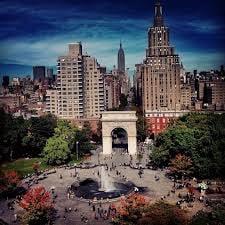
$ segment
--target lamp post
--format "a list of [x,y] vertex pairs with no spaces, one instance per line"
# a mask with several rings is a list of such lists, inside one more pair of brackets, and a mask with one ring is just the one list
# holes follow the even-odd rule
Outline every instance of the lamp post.
[[78,150],[79,142],[78,140],[76,143],[76,159],[78,162],[78,152],[79,148]]

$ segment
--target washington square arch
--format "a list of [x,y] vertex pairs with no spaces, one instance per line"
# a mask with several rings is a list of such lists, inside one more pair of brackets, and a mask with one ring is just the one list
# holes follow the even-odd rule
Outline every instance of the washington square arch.
[[113,151],[112,146],[112,134],[115,129],[122,129],[126,132],[127,136],[128,152],[131,156],[137,154],[137,138],[136,121],[137,123],[136,111],[108,111],[102,113],[102,119],[101,117],[102,124],[103,154],[106,155],[112,154]]

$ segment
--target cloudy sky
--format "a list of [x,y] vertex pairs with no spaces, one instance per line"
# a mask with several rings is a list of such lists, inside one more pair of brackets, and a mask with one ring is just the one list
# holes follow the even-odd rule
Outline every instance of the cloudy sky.
[[[133,70],[136,63],[142,62],[147,44],[147,30],[152,25],[153,17],[153,8],[154,0],[77,0],[0,0],[0,45],[1,49],[0,58],[0,63],[12,63],[28,65],[42,65],[52,66],[56,64],[56,60],[58,56],[66,54],[68,43],[82,41],[85,50],[89,54],[96,57],[101,64],[111,68],[116,62],[117,53],[120,39],[122,40],[126,56],[126,66]],[[171,44],[175,46],[176,52],[180,55],[184,65],[188,71],[196,68],[200,70],[207,70],[211,68],[217,68],[224,63],[225,55],[224,47],[225,39],[225,27],[224,23],[225,5],[225,0],[162,0],[164,7],[166,25],[170,26],[171,38]]]

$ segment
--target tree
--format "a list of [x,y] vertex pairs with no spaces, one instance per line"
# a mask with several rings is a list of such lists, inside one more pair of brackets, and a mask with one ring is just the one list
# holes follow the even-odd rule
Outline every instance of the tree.
[[35,117],[28,120],[27,128],[27,132],[26,136],[23,137],[22,142],[23,147],[26,149],[30,156],[34,157],[39,155],[44,147],[48,138],[53,136],[54,132],[54,128],[56,127],[56,118],[50,114],[48,115],[37,118]]
[[49,192],[46,191],[44,187],[40,186],[31,189],[25,194],[19,204],[26,212],[23,214],[22,219],[23,224],[30,225],[36,225],[41,224],[45,225],[50,223],[48,223],[51,219],[50,215],[53,208],[53,203]]
[[52,208],[53,206],[53,205],[50,194],[48,191],[47,192],[43,186],[39,186],[29,190],[23,197],[19,205],[24,209],[28,211],[37,211],[48,210]]
[[6,184],[8,188],[16,188],[20,183],[21,182],[21,178],[17,172],[12,170],[13,171],[6,171],[4,175],[5,176]]
[[69,160],[71,152],[69,148],[68,142],[64,140],[61,136],[58,137],[56,136],[49,138],[45,147],[44,146],[43,155],[45,162],[51,165],[60,165],[65,163]]
[[225,207],[219,204],[220,205],[214,206],[213,206],[211,211],[206,212],[204,211],[200,211],[195,215],[192,218],[189,224],[190,225],[224,225],[225,217]]
[[5,121],[3,127],[0,129],[4,132],[0,132],[0,147],[1,149],[0,158],[10,160],[12,160],[16,158],[24,155],[24,151],[21,145],[22,139],[25,136],[26,132],[26,122],[23,118],[23,117],[14,118],[10,115],[5,113],[4,112],[0,112],[0,124],[2,123],[1,120]]
[[91,140],[93,134],[90,123],[87,121],[85,121],[83,125],[82,131],[84,132],[89,140]]
[[203,178],[212,178],[219,177],[224,178],[225,162],[225,153],[224,149],[225,143],[225,114],[218,115],[212,114],[203,114],[191,113],[193,114],[186,115],[180,118],[172,124],[169,127],[166,131],[156,137],[155,146],[151,155],[153,163],[161,167],[169,165],[172,159],[173,159],[179,154],[184,155],[188,157],[192,160],[193,168],[193,172],[196,177]]
[[1,151],[0,156],[0,160],[13,160],[20,157],[34,156],[38,156],[41,152],[45,144],[47,139],[52,136],[54,132],[54,128],[56,124],[56,117],[49,115],[38,118],[32,118],[28,120],[24,120],[23,117],[19,117],[15,118],[12,115],[5,113],[3,109],[0,109],[0,125],[1,129],[0,134],[0,147]]
[[137,225],[182,225],[180,224],[184,225],[187,224],[187,219],[184,211],[178,208],[177,207],[177,206],[166,203],[162,201],[160,201],[150,205],[144,210],[143,217],[138,220]]
[[138,117],[137,124],[137,139],[142,142],[144,142],[147,136],[147,125],[145,119],[142,115],[138,114],[137,117]]
[[174,205],[169,204],[162,201],[157,202],[151,205],[149,200],[148,202],[142,195],[136,194],[123,199],[122,199],[119,205],[116,209],[117,209],[117,213],[113,221],[114,224],[122,225],[182,225],[187,225],[187,219],[184,211],[178,208]]
[[12,119],[12,118],[8,113],[7,115],[2,107],[0,109],[0,128],[1,126],[0,133],[0,150],[1,148],[0,155],[0,161],[5,159],[9,153],[9,148],[6,142],[7,142],[6,139],[7,134],[10,128],[10,126],[9,125]]
[[71,126],[69,122],[65,120],[59,120],[57,123],[57,128],[56,126],[54,136],[56,137],[60,137],[67,142],[70,150],[72,151],[75,147],[76,137],[76,133],[78,132],[78,128]]
[[121,224],[126,225],[130,225],[137,224],[138,220],[142,218],[145,207],[150,203],[144,199],[143,195],[135,194],[126,198],[122,198],[117,208],[116,209],[117,213],[115,217],[114,219],[113,217],[114,224],[118,224],[119,225]]
[[19,185],[21,181],[21,178],[17,172],[13,170],[9,171],[1,172],[0,175],[0,188],[1,186],[0,190],[9,192],[13,192]]
[[75,135],[75,140],[79,142],[79,154],[82,155],[89,153],[90,153],[90,150],[93,149],[93,145],[90,143],[90,139],[89,139],[87,134],[85,130],[81,129],[83,130],[78,130]]
[[13,198],[19,194],[20,192],[20,194],[24,193],[25,189],[20,186],[21,182],[21,178],[20,176],[17,172],[12,170],[13,171],[9,171],[1,172],[0,170],[0,197],[6,198],[7,197],[13,197]]
[[96,134],[95,132],[92,136],[93,141],[95,141],[97,143],[101,144],[102,142],[102,123],[100,120],[97,125],[97,129]]
[[178,154],[175,158],[171,160],[170,167],[171,172],[172,172],[178,175],[183,176],[186,174],[186,175],[190,175],[192,172],[192,160],[188,157],[184,155],[180,154]]
[[54,135],[58,137],[60,136],[64,139],[69,141],[73,138],[75,130],[76,129],[73,129],[68,121],[64,120],[58,120],[57,123],[57,125],[54,130]]
[[155,148],[154,146],[152,153],[150,154],[150,158],[154,164],[158,167],[162,167],[168,165],[168,161],[170,157],[169,150],[167,149],[165,149],[160,146],[161,147]]
[[55,129],[53,130],[55,131],[54,136],[48,139],[45,147],[43,151],[43,155],[45,159],[45,161],[49,164],[54,164],[59,165],[68,162],[71,156],[71,154],[75,154],[77,150],[77,146],[76,144],[78,141],[79,145],[79,155],[83,155],[90,152],[90,150],[94,148],[90,142],[90,140],[92,131],[91,130],[90,125],[89,123],[85,123],[83,129],[81,130],[76,127],[74,127],[67,121],[63,120],[59,120]]

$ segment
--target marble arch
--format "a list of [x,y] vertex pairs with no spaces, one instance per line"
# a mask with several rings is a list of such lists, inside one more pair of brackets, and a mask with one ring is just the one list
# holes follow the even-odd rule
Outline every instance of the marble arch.
[[135,155],[137,152],[137,138],[136,121],[137,123],[136,111],[108,111],[102,113],[102,119],[101,117],[102,125],[102,133],[103,149],[103,153],[104,155],[108,155],[112,153],[112,131],[116,128],[120,128],[124,129],[127,133],[128,143],[128,153],[131,155]]

